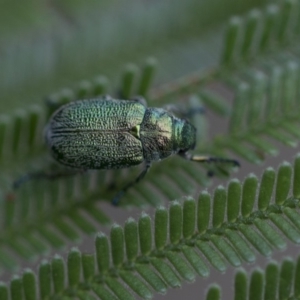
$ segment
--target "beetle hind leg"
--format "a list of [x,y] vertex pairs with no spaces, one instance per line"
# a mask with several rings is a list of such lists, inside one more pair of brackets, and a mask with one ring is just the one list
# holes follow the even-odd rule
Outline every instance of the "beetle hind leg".
[[129,183],[119,192],[116,195],[112,200],[112,204],[115,206],[117,206],[119,203],[124,194],[128,191],[127,190],[140,181],[144,178],[148,171],[151,165],[152,164],[147,163],[144,169],[138,176],[135,180]]

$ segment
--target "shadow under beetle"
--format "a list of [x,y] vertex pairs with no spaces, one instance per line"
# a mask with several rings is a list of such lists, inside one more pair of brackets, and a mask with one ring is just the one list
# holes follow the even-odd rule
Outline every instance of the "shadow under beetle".
[[152,163],[176,154],[190,161],[203,162],[223,162],[239,166],[238,161],[230,159],[216,158],[189,154],[188,151],[194,149],[196,144],[196,129],[189,121],[175,116],[170,109],[147,107],[144,99],[130,100],[116,100],[108,96],[104,96],[96,99],[74,101],[64,105],[54,112],[45,129],[46,144],[55,160],[64,165],[77,169],[73,173],[69,171],[54,174],[39,172],[29,174],[14,183],[15,187],[32,178],[54,178],[71,175],[77,172],[93,169],[112,169],[127,168],[145,162],[145,167],[135,180],[126,185],[113,199],[112,204],[117,205],[123,194],[133,185],[141,180],[146,174]]

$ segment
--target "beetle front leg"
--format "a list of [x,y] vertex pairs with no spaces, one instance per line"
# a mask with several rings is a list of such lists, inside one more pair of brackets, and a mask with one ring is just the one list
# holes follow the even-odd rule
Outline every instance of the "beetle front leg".
[[151,165],[152,164],[147,163],[144,169],[138,176],[135,180],[129,183],[113,198],[112,203],[113,205],[117,206],[119,204],[120,200],[123,196],[127,190],[137,183],[142,179],[144,178],[149,169]]
[[[240,167],[240,163],[236,160],[232,159],[217,157],[202,156],[198,155],[193,155],[187,152],[179,152],[178,154],[185,159],[192,161],[203,163],[217,163],[215,164],[222,163],[231,164],[236,167]],[[210,170],[207,175],[212,176],[213,174]]]
[[14,181],[12,186],[13,190],[16,190],[25,183],[32,180],[37,180],[41,179],[54,180],[60,178],[72,176],[83,173],[86,171],[84,170],[61,170],[63,171],[51,172],[46,172],[42,171],[32,172],[24,175],[20,177],[16,180]]
[[197,162],[215,163],[227,163],[231,164],[236,167],[240,167],[240,163],[237,160],[224,158],[216,157],[211,157],[195,155],[191,155],[190,159],[189,160]]

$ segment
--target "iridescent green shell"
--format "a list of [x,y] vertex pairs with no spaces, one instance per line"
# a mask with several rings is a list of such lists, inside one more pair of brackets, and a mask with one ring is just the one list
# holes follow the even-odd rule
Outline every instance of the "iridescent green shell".
[[154,161],[160,160],[180,151],[186,151],[195,147],[195,128],[186,120],[177,118],[170,112],[161,108],[146,108],[140,101],[120,100],[115,100],[107,96],[97,99],[74,101],[59,108],[52,116],[46,128],[46,141],[54,158],[61,164],[84,170],[91,169],[102,169],[125,168],[145,162],[149,165]]
[[142,142],[134,135],[143,120],[146,108],[141,104],[135,101],[115,100],[105,97],[105,98],[75,101],[61,107],[53,115],[46,129],[46,140],[55,159],[62,164],[72,167],[82,169],[103,169],[122,168],[134,165],[139,164],[144,160]]

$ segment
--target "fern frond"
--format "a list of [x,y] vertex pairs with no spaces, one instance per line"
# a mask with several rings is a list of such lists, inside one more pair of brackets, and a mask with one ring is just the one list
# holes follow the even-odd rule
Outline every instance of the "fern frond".
[[[237,272],[235,276],[234,289],[234,300],[259,299],[269,300],[278,299],[299,299],[300,297],[299,283],[300,277],[300,257],[296,260],[288,257],[284,259],[280,265],[276,261],[268,263],[264,270],[258,268],[252,271],[251,275],[242,269]],[[206,299],[212,299],[221,300],[221,288],[215,285],[209,288]]]
[[[266,155],[276,155],[279,151],[278,142],[294,148],[299,140],[299,58],[300,0],[269,1],[265,0],[240,1],[230,0],[172,2],[172,10],[168,3],[140,4],[133,0],[134,5],[121,19],[111,18],[112,13],[126,7],[109,2],[88,1],[86,5],[75,1],[51,1],[49,6],[33,5],[37,0],[31,0],[27,10],[13,9],[14,14],[0,13],[0,37],[1,41],[0,108],[2,114],[19,105],[19,109],[10,115],[0,115],[0,273],[17,269],[21,260],[26,261],[41,257],[52,249],[60,249],[80,241],[84,235],[95,235],[99,226],[109,221],[99,200],[111,200],[114,194],[138,169],[102,173],[93,173],[51,182],[29,182],[16,193],[9,193],[11,182],[19,176],[29,171],[50,170],[42,136],[44,126],[53,110],[62,104],[80,98],[91,98],[107,93],[117,98],[129,98],[139,95],[145,95],[150,106],[161,107],[166,103],[178,103],[185,108],[204,106],[218,115],[224,123],[229,121],[229,130],[208,142],[205,116],[192,119],[198,129],[198,152],[225,157],[235,155],[252,163],[260,163]],[[255,261],[257,254],[269,257],[275,251],[284,249],[288,242],[300,244],[300,153],[292,165],[286,161],[276,170],[267,167],[260,179],[251,173],[242,183],[236,179],[231,180],[226,188],[219,185],[212,194],[203,191],[197,200],[189,197],[182,201],[173,201],[168,209],[160,206],[163,200],[179,199],[210,183],[206,175],[206,168],[219,176],[228,176],[230,169],[222,166],[201,165],[174,158],[154,165],[144,181],[128,192],[122,204],[134,206],[152,205],[158,207],[153,220],[144,212],[138,220],[129,218],[123,227],[113,224],[109,237],[99,232],[95,239],[95,250],[87,254],[73,247],[67,257],[55,255],[53,259],[41,261],[37,272],[27,269],[20,275],[14,275],[9,283],[0,282],[0,300],[59,299],[150,299],[154,293],[166,293],[170,287],[180,287],[184,281],[193,282],[198,276],[209,277],[211,266],[222,273],[230,265],[235,267]],[[256,270],[248,280],[242,270],[236,277],[236,299],[274,299],[299,298],[299,265],[287,258],[280,267],[274,263],[264,271]],[[163,63],[156,82],[165,83],[159,87],[152,87],[156,61],[150,58],[142,70],[135,64],[143,57],[147,57],[150,51]],[[207,300],[220,300],[221,290],[216,285],[207,292]],[[39,104],[25,107],[28,103],[38,103],[41,96],[56,90],[47,99],[50,109]],[[124,59],[129,62],[118,80],[109,79],[123,63]],[[222,44],[224,20],[231,16]],[[11,36],[17,27],[19,23],[23,36]],[[7,15],[13,16],[18,22],[6,23]],[[25,30],[35,27],[39,30],[26,34]],[[8,28],[9,40],[2,34]],[[56,18],[49,18],[49,12],[54,13]],[[122,29],[126,22],[127,35]],[[83,78],[78,84],[71,84]]]
[[277,4],[273,3],[263,9],[256,9],[252,10],[245,16],[234,16],[229,20],[227,30],[224,35],[223,48],[220,65],[207,70],[206,73],[200,72],[187,75],[154,91],[155,98],[169,98],[186,93],[186,91],[192,92],[199,91],[199,88],[206,88],[210,84],[227,84],[235,78],[241,78],[245,79],[254,70],[261,70],[263,73],[276,65],[283,67],[287,61],[296,61],[299,55],[298,50],[298,40],[299,24],[298,13],[300,4],[299,0],[287,0]]
[[[123,299],[123,292],[131,300],[135,294],[144,299],[151,299],[153,291],[165,293],[168,287],[176,287],[181,285],[181,281],[194,282],[196,274],[207,278],[211,266],[224,273],[228,264],[237,267],[244,261],[253,262],[256,258],[255,251],[265,256],[270,256],[275,249],[282,249],[286,246],[285,237],[296,244],[300,244],[299,188],[300,154],[298,154],[293,167],[288,163],[281,164],[276,172],[270,168],[266,169],[258,187],[259,179],[251,173],[242,184],[236,178],[230,182],[227,189],[219,185],[212,196],[205,191],[200,194],[198,201],[188,197],[181,205],[179,201],[173,201],[168,209],[160,206],[156,211],[153,225],[150,216],[143,213],[137,222],[130,217],[123,228],[118,225],[113,225],[109,238],[101,232],[96,237],[94,254],[83,254],[77,249],[72,249],[66,262],[59,256],[54,257],[52,261],[39,265],[39,282],[43,284],[39,287],[42,299],[52,296],[59,298],[77,296],[89,297],[91,290],[101,298]],[[20,284],[20,277],[10,283],[17,287],[15,292],[20,294],[31,285]],[[26,277],[34,289],[37,276],[27,270],[22,277],[23,283]],[[68,283],[63,279],[66,275],[68,279]],[[2,284],[2,290],[7,285]]]
[[294,61],[290,61],[284,67],[274,66],[269,74],[264,74],[261,72],[253,71],[248,82],[239,82],[236,86],[236,92],[230,120],[229,134],[223,137],[218,137],[213,146],[215,150],[227,148],[251,162],[258,162],[262,159],[257,153],[266,153],[270,155],[275,155],[278,151],[272,140],[278,141],[290,147],[294,147],[298,144],[298,140],[300,136],[298,131],[299,121],[297,110],[299,110],[299,103],[298,99],[299,87],[297,83],[299,76],[299,65]]
[[[2,201],[4,230],[9,230],[2,242],[7,241],[13,236],[13,241],[18,241],[26,232],[28,248],[13,243],[9,246],[21,257],[30,258],[37,253],[42,253],[48,248],[47,243],[57,248],[65,244],[64,238],[47,228],[51,223],[66,239],[77,240],[78,236],[77,229],[83,230],[87,235],[96,231],[95,227],[89,222],[85,223],[82,213],[86,213],[101,224],[108,220],[96,203],[99,198],[111,199],[114,194],[105,188],[111,183],[110,172],[106,172],[104,176],[100,174],[92,173],[90,175],[67,180],[63,179],[53,183],[37,184],[33,182],[17,194],[15,201]],[[276,148],[270,143],[265,141],[264,136],[269,134],[275,127],[288,130],[284,135],[283,141],[289,136],[289,145],[293,145],[297,140],[297,126],[299,119],[296,113],[299,105],[295,98],[298,92],[298,87],[294,84],[290,85],[282,93],[284,100],[278,101],[278,95],[275,91],[277,86],[294,80],[295,75],[288,67],[283,73],[281,83],[271,77],[268,82],[265,76],[261,83],[258,76],[252,88],[248,90],[243,83],[238,86],[240,93],[236,97],[230,121],[231,127],[228,135],[216,139],[209,145],[203,145],[203,149],[211,149],[206,151],[217,154],[229,149],[251,161],[257,162],[261,159],[257,154],[258,150],[263,153],[275,154]],[[181,193],[190,194],[200,182],[204,186],[208,184],[208,179],[202,169],[194,163],[172,159],[153,167],[146,184],[142,184],[129,193],[124,201],[128,205],[141,205],[146,204],[157,205],[162,199],[161,195],[168,199],[176,199]],[[42,160],[43,147],[40,138],[42,125],[48,113],[34,108],[25,119],[24,113],[17,113],[13,123],[3,120],[0,127],[7,142],[2,142],[2,159],[4,167],[9,157],[14,158],[18,164],[17,157],[25,152],[36,157],[35,164]],[[146,65],[147,72],[143,72],[138,89],[142,86],[153,69],[153,60]],[[121,172],[114,172],[114,183],[118,185],[124,177]],[[58,104],[64,101],[71,100],[64,91],[58,99]],[[134,80],[122,87],[132,94]],[[45,241],[41,242],[37,241],[35,234],[44,237]],[[264,107],[271,108],[267,120],[261,117],[268,114]],[[85,93],[84,86],[90,86],[81,84],[78,93]],[[11,266],[13,258],[4,260],[6,265]],[[253,125],[252,118],[257,115],[261,116]],[[285,106],[285,101],[292,103],[283,110],[280,108]],[[20,220],[27,225],[18,229]],[[4,256],[10,257],[10,253],[3,252]],[[213,98],[206,92],[207,99]],[[100,187],[95,182],[103,182]],[[33,226],[38,222],[41,226]],[[214,104],[219,101],[214,98]],[[289,134],[294,133],[295,138]],[[97,90],[95,85],[92,90]],[[5,182],[10,183],[7,178]]]
[[221,64],[232,67],[237,65],[238,63],[255,64],[258,62],[268,53],[274,57],[284,51],[286,56],[289,57],[287,49],[291,48],[293,49],[297,48],[298,40],[299,18],[298,13],[300,4],[298,0],[287,0],[277,4],[269,4],[266,8],[261,10],[255,9],[249,12],[247,16],[243,18],[237,17],[232,17],[229,22],[225,38],[223,53],[221,57]]
[[[11,198],[7,195],[1,203],[1,215],[2,225],[0,230],[2,254],[0,260],[5,267],[12,269],[15,265],[16,255],[28,260],[34,258],[38,254],[44,254],[50,247],[59,248],[63,248],[68,241],[78,242],[81,240],[80,235],[80,231],[90,235],[96,232],[96,227],[94,223],[107,224],[109,219],[103,212],[100,207],[96,204],[99,194],[95,192],[95,183],[101,180],[97,174],[90,174],[87,178],[79,180],[76,178],[62,182],[50,183],[44,184],[40,183],[32,189],[31,183],[17,194],[16,197]],[[89,191],[90,201],[86,201],[78,200],[78,196],[81,194],[82,190]]]

